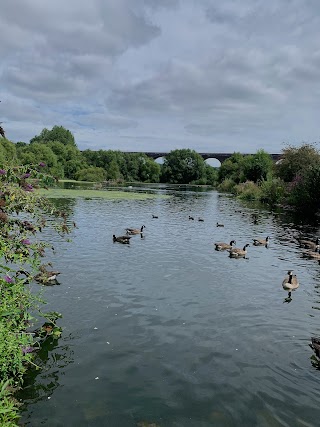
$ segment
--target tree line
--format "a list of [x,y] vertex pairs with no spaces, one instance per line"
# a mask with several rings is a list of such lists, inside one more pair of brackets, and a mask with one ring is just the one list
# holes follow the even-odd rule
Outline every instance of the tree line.
[[64,178],[85,181],[137,182],[212,185],[223,191],[229,191],[242,198],[255,199],[270,203],[284,203],[299,207],[308,204],[309,208],[316,210],[320,208],[320,153],[314,144],[303,144],[299,147],[288,146],[282,150],[282,159],[276,165],[267,151],[260,150],[251,155],[234,154],[217,168],[208,165],[196,151],[189,149],[180,149],[172,150],[166,157],[162,166],[143,153],[129,153],[113,150],[88,150],[80,151],[77,146],[74,137],[70,131],[61,126],[54,126],[51,130],[43,129],[40,134],[32,138],[29,143],[21,142],[13,143],[1,137],[0,152],[0,165],[6,162],[12,162],[19,165],[36,164],[43,161],[46,165],[46,172],[60,179]]

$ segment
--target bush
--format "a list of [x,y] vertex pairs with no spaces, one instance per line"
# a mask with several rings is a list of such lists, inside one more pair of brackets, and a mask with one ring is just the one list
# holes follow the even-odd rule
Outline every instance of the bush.
[[217,186],[218,190],[222,192],[233,192],[233,190],[236,184],[232,179],[228,178],[226,178]]
[[274,204],[282,202],[286,192],[286,190],[284,182],[279,178],[271,178],[264,181],[262,181],[260,186],[262,194],[261,197],[261,201],[264,202],[274,205]]
[[105,180],[106,178],[106,172],[103,168],[97,167],[90,167],[88,168],[79,170],[75,175],[76,179],[80,181],[101,182]]
[[242,183],[235,186],[233,190],[234,194],[236,194],[239,198],[247,200],[260,200],[262,195],[262,193],[261,189],[258,185],[251,181],[247,181],[244,183]]

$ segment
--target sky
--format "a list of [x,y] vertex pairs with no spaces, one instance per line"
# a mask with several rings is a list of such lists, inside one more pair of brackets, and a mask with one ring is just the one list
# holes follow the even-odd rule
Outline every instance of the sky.
[[44,128],[50,129],[55,125],[63,126],[72,132],[80,149],[167,152],[174,149],[190,148],[200,152],[233,152],[254,153],[259,149],[278,154],[287,144],[299,146],[302,142],[319,142],[320,80],[320,0],[62,0],[1,0],[0,25],[0,120],[9,140],[27,142]]

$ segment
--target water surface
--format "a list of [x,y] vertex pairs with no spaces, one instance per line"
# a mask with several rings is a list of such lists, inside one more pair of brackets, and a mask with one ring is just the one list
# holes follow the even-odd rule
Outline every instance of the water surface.
[[[22,419],[26,426],[132,427],[143,421],[163,427],[256,426],[318,426],[320,417],[320,373],[311,364],[310,337],[320,335],[319,317],[320,301],[320,267],[318,263],[301,258],[301,251],[295,239],[301,230],[310,235],[319,233],[317,224],[307,225],[285,215],[260,210],[258,224],[253,224],[251,208],[240,205],[234,198],[211,191],[161,190],[173,195],[169,198],[135,201],[83,200],[61,200],[71,212],[71,220],[77,223],[72,242],[66,243],[58,236],[54,236],[55,253],[50,258],[55,268],[61,270],[61,286],[45,288],[46,310],[57,310],[64,314],[58,324],[64,327],[63,337],[42,353],[43,369],[39,375],[30,375],[23,396],[27,404]],[[270,235],[270,248],[249,246],[247,259],[230,259],[227,253],[214,251],[214,242],[235,239],[240,247],[256,238],[264,238]],[[289,304],[281,284],[287,269],[293,269],[301,283]],[[132,237],[130,246],[112,243],[112,234],[123,235],[126,227],[140,227],[146,225],[145,234]],[[216,221],[224,223],[225,227],[216,227]],[[195,221],[187,220],[193,214]],[[196,221],[201,216],[205,222]]]

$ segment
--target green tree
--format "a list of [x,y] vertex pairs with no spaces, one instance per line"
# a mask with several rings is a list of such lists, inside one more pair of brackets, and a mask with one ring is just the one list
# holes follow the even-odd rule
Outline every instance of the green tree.
[[73,134],[68,130],[62,126],[58,126],[56,125],[50,130],[49,130],[45,128],[41,131],[40,135],[37,135],[30,140],[30,144],[41,142],[42,143],[47,143],[51,141],[58,141],[62,143],[63,145],[67,145],[76,146],[75,140]]
[[245,158],[241,153],[234,153],[231,157],[223,162],[220,167],[218,176],[220,183],[226,179],[231,180],[236,183],[245,182],[244,168]]
[[318,150],[311,144],[303,144],[299,147],[289,146],[282,150],[282,158],[276,166],[276,172],[277,176],[284,180],[285,182],[289,182],[293,181],[295,177],[310,167],[314,167],[320,165],[320,155]]
[[0,163],[4,163],[6,162],[12,164],[16,163],[17,162],[17,158],[16,147],[14,143],[5,138],[0,138]]
[[189,149],[177,149],[170,152],[165,159],[162,168],[161,181],[166,182],[184,184],[188,184],[195,181],[205,178],[205,163],[202,157],[197,153],[193,150]]
[[218,181],[218,169],[207,164],[205,166],[206,184],[211,185],[216,185]]
[[100,182],[104,181],[106,176],[106,172],[103,168],[93,167],[87,167],[89,168],[79,170],[76,174],[76,179],[80,181]]
[[263,150],[258,150],[255,154],[247,156],[243,159],[243,171],[245,179],[255,182],[266,180],[268,176],[271,176],[272,174],[274,164],[272,158],[268,153]]
[[63,178],[64,174],[63,164],[58,162],[58,158],[49,146],[43,144],[41,143],[35,142],[23,147],[18,148],[18,157],[20,161],[23,165],[30,164],[36,164],[41,162],[45,162],[45,171],[59,178]]

